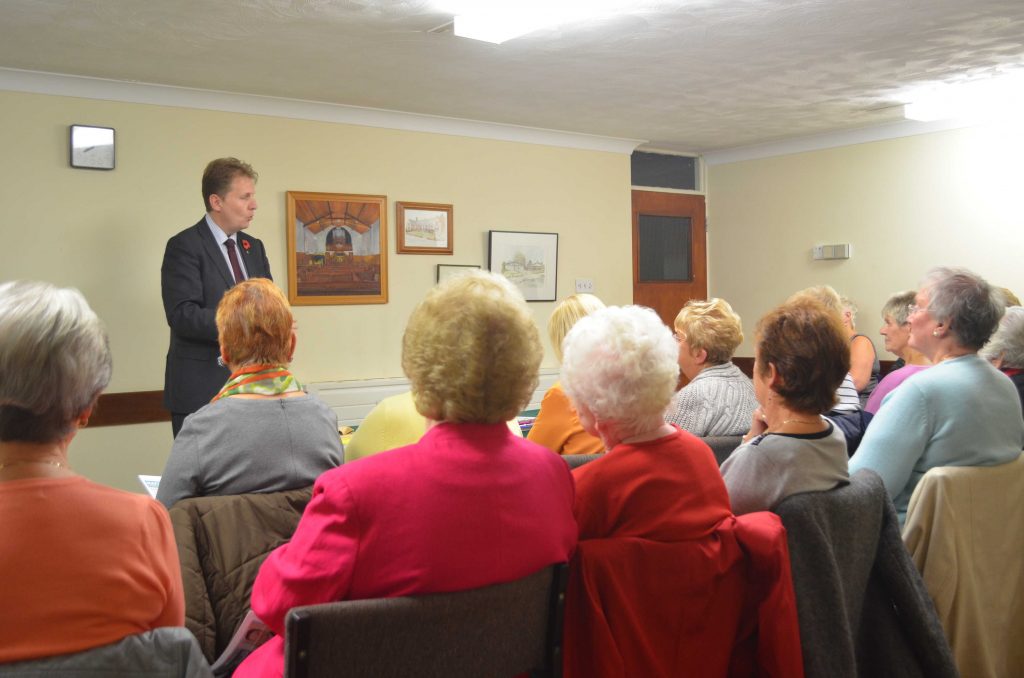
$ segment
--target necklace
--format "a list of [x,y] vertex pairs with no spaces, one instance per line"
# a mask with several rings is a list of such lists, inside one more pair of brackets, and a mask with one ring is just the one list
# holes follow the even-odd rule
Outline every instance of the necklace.
[[820,415],[817,420],[807,420],[795,418],[787,419],[781,422],[776,426],[772,426],[766,429],[764,433],[777,433],[788,424],[795,423],[807,425],[813,425],[818,424],[822,421]]
[[52,466],[59,469],[65,467],[64,463],[48,460],[16,460],[14,461],[0,463],[0,471],[5,468],[19,465],[42,464]]
[[821,422],[820,416],[817,420],[805,420],[794,418],[785,420],[780,423],[779,427],[785,426],[787,424],[792,423],[796,423],[810,425],[817,424]]

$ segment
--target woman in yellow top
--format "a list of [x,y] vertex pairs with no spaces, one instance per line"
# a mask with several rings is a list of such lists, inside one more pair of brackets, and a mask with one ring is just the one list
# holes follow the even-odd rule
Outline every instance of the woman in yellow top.
[[[544,395],[539,413],[528,435],[528,439],[544,446],[559,454],[597,454],[605,451],[602,441],[586,432],[560,384],[556,382]],[[575,294],[565,299],[556,306],[549,320],[548,333],[556,357],[562,362],[562,343],[571,328],[582,318],[605,307],[604,303],[592,294]]]

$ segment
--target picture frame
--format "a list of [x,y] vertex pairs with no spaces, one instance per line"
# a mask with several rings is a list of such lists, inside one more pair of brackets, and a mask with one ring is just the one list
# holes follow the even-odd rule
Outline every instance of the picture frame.
[[444,264],[437,264],[437,272],[436,283],[440,283],[445,281],[452,277],[466,272],[473,269],[481,269],[481,265],[466,265]]
[[453,251],[453,206],[449,204],[419,203],[412,202],[396,202],[396,253],[452,255]]
[[488,267],[490,271],[503,275],[519,288],[527,302],[555,301],[557,290],[557,267],[558,233],[498,231],[493,230],[489,232],[488,253]]
[[294,305],[325,305],[382,304],[388,301],[387,259],[387,196],[287,191],[286,196],[286,218],[289,302]]

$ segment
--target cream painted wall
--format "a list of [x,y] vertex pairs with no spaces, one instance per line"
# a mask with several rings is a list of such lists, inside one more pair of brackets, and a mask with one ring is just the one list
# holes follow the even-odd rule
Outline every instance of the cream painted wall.
[[[881,306],[893,292],[914,288],[929,268],[942,265],[968,267],[997,285],[1009,287],[1019,295],[1024,291],[1021,255],[1024,250],[1024,215],[1019,198],[1024,180],[1019,161],[1024,155],[1024,130],[1003,127],[978,127],[709,167],[709,292],[728,300],[742,317],[746,339],[736,355],[753,356],[753,330],[758,318],[796,290],[815,284],[830,284],[859,304],[858,329],[872,336],[882,359],[894,359],[884,351],[878,332]],[[850,242],[853,256],[847,261],[811,261],[812,245]]]
[[[212,111],[0,91],[0,148],[0,279],[40,279],[81,289],[109,329],[115,367],[110,392],[161,389],[168,333],[160,300],[159,271],[166,239],[203,216],[199,179],[207,160],[233,154],[253,164],[260,174],[256,195],[260,206],[249,232],[266,242],[276,282],[286,290],[285,192],[289,190],[383,194],[388,196],[389,303],[385,305],[298,307],[299,345],[293,367],[301,380],[321,381],[400,376],[399,341],[409,312],[434,281],[436,263],[486,264],[488,229],[559,232],[558,297],[572,294],[574,277],[592,278],[596,292],[609,303],[627,303],[631,300],[630,237],[629,157],[621,154]],[[168,424],[165,433],[157,426],[133,426],[82,432],[74,447],[74,461],[94,479],[135,490],[134,473],[159,473],[171,441]],[[393,218],[395,200],[454,204],[454,256],[395,255]],[[67,128],[73,123],[109,126],[117,129],[117,169],[111,172],[70,169],[67,160]],[[552,303],[530,304],[543,331]],[[549,347],[544,365],[556,365]]]

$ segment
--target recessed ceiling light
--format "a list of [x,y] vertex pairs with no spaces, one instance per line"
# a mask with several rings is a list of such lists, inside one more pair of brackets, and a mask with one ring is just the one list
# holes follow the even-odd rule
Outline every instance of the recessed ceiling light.
[[914,89],[905,96],[904,118],[918,121],[959,120],[979,122],[1024,114],[1024,71],[1016,70],[992,77],[961,82],[940,84]]
[[650,0],[455,0],[438,0],[435,4],[440,10],[454,13],[454,34],[459,36],[498,44],[539,29],[591,18],[626,12],[639,6],[651,4]]

